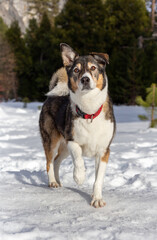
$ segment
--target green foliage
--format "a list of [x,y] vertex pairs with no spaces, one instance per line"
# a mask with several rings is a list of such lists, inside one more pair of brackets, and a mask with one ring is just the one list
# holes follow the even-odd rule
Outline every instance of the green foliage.
[[[51,25],[49,19],[46,14],[44,14],[41,22],[39,28],[35,22],[35,20],[31,20],[30,23],[29,28],[26,34],[25,39],[26,44],[28,48],[31,59],[32,78],[32,83],[34,84],[34,88],[37,88],[34,92],[33,98],[41,100],[43,100],[45,93],[47,93],[49,84],[49,81],[53,72],[59,67],[59,61],[57,61],[59,53],[59,44],[58,42],[56,47],[56,40],[55,40],[53,35],[54,33],[51,27]],[[56,54],[55,48],[57,48],[57,52]]]
[[28,97],[26,97],[22,99],[22,101],[24,104],[23,103],[23,108],[27,108],[27,103],[31,102],[30,101]]
[[137,96],[136,99],[136,103],[141,106],[145,107],[149,107],[150,106],[147,102],[143,100],[141,96]]
[[15,70],[16,70],[19,81],[19,87],[18,92],[20,97],[22,97],[29,96],[32,92],[32,90],[30,81],[30,77],[31,67],[30,69],[31,62],[31,58],[29,54],[29,52],[24,40],[21,36],[21,31],[19,27],[17,22],[13,22],[11,26],[6,33],[6,35],[7,39],[10,44],[15,55],[16,61],[16,66],[17,66]]
[[[157,41],[149,40],[150,41],[145,41],[144,45],[144,49],[140,51],[144,52],[143,53],[142,56],[140,60],[140,62],[142,66],[142,75],[141,77],[143,85],[143,92],[145,92],[145,88],[151,85],[152,82],[157,83],[157,48]],[[142,94],[141,92],[140,96]],[[143,96],[144,98],[144,95]]]
[[23,50],[25,50],[25,47],[23,39],[21,37],[21,31],[17,21],[16,21],[14,22],[13,22],[11,26],[6,33],[7,38],[11,45],[15,53],[17,54]]
[[155,120],[151,122],[150,127],[152,128],[157,127],[157,119],[153,119]]
[[[110,56],[110,65],[108,69],[109,80],[109,84],[112,98],[115,103],[120,104],[126,103],[129,104],[135,104],[135,100],[136,96],[140,94],[144,94],[144,90],[147,85],[142,84],[145,78],[143,72],[143,67],[147,61],[145,58],[145,54],[144,50],[138,48],[138,38],[141,34],[143,36],[150,35],[150,20],[143,0],[137,0],[133,1],[129,0],[106,0],[105,2],[104,23],[105,39],[107,51]],[[145,82],[149,83],[149,78]]]
[[105,17],[105,31],[106,33],[105,38],[108,43],[109,50],[112,51],[113,46],[115,47],[134,46],[134,44],[137,40],[137,38],[141,35],[145,36],[147,34],[145,33],[150,33],[150,22],[147,11],[146,10],[145,4],[143,0],[133,0],[135,1],[127,0],[106,0],[105,3],[105,13],[104,11]]
[[[24,37],[21,36],[20,29],[17,22],[13,23],[9,30],[7,32],[7,36],[8,40],[13,48],[16,59],[17,64],[17,68],[16,70],[18,75],[19,81],[19,96],[23,97],[27,96],[31,100],[40,100],[40,101],[44,100],[46,94],[48,90],[49,81],[53,72],[60,66],[59,49],[59,44],[53,36],[54,32],[52,29],[49,19],[45,13],[39,26],[35,19],[30,20],[29,26],[26,33]],[[57,48],[57,52],[56,53],[55,48]]]
[[58,28],[58,33],[62,41],[67,43],[73,47],[77,51],[81,54],[86,54],[91,51],[104,51],[104,44],[105,44],[103,40],[104,36],[104,26],[103,28],[104,20],[104,6],[101,0],[77,0],[79,1],[68,0],[65,5],[61,13],[57,16],[55,20],[56,28]]
[[[152,85],[148,88],[146,88],[146,94],[147,92],[146,98],[144,101],[141,96],[137,96],[136,99],[136,103],[141,106],[146,107],[151,107],[153,103],[153,85],[155,84],[150,84]],[[155,87],[154,98],[154,106],[157,107],[157,87]]]
[[0,36],[5,38],[5,34],[8,28],[6,24],[4,23],[2,18],[0,16]]
[[42,109],[42,106],[38,105],[40,106],[37,107],[39,111]]
[[129,47],[131,48],[114,49],[111,54],[110,57],[110,64],[107,69],[109,81],[109,87],[111,91],[111,95],[114,102],[120,104],[126,103],[129,104],[135,104],[135,100],[136,96],[143,93],[143,84],[142,74],[143,69],[142,66],[143,57],[142,59],[143,52],[141,49],[137,49],[134,47]]
[[148,88],[146,90],[147,93],[146,98],[144,101],[141,96],[138,96],[136,99],[136,103],[146,108],[146,109],[150,109],[151,106],[151,120],[150,127],[154,127],[157,126],[157,119],[154,119],[155,107],[157,107],[157,88],[156,84],[150,84],[152,85]]
[[145,121],[149,120],[147,116],[145,115],[138,115],[139,119],[143,121]]

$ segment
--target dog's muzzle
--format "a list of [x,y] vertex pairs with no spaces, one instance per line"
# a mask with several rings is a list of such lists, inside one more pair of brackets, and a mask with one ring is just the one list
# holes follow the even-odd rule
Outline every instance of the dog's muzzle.
[[86,76],[87,77],[82,77],[81,80],[82,86],[83,84],[82,90],[88,89],[87,90],[91,89],[90,84],[90,78]]

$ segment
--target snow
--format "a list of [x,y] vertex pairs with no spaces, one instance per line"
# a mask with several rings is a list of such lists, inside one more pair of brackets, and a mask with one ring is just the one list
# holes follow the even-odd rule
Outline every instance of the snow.
[[43,105],[40,103],[29,103],[26,109],[22,108],[23,103],[0,103],[0,210],[0,235],[2,240],[30,240],[34,239],[73,240],[91,239],[108,240],[145,240],[155,240],[157,232],[157,129],[148,129],[149,123],[139,121],[137,115],[146,113],[141,107],[118,106],[114,106],[117,122],[117,129],[116,136],[111,147],[111,154],[104,183],[103,194],[106,204],[105,208],[96,209],[90,206],[91,197],[94,178],[94,160],[85,157],[86,173],[86,178],[85,183],[81,186],[77,186],[73,179],[73,170],[72,161],[69,156],[62,164],[60,172],[63,187],[58,189],[51,189],[47,187],[46,163],[39,133],[38,124],[39,113],[38,106]]

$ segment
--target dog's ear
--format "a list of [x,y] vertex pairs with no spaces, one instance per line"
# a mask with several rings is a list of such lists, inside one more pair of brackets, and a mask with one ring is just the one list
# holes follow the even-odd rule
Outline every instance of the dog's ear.
[[60,45],[61,53],[63,61],[63,63],[65,67],[69,67],[72,66],[72,65],[74,61],[79,55],[68,45],[64,43],[61,43]]
[[107,64],[105,63],[109,64],[109,55],[105,53],[101,53],[91,52],[93,53],[89,53],[89,55],[92,55],[98,62],[102,64]]

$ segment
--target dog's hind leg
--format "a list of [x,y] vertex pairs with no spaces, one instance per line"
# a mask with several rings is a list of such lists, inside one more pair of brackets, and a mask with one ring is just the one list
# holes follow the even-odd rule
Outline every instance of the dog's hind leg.
[[53,187],[55,188],[59,186],[60,185],[56,182],[54,170],[54,160],[58,151],[61,139],[61,135],[60,134],[55,127],[54,121],[53,120],[50,116],[46,115],[46,116],[47,117],[43,116],[43,112],[41,112],[40,123],[40,129],[43,145],[46,157],[47,163],[47,169],[48,177],[49,187]]
[[57,182],[59,185],[60,186],[62,186],[60,181],[59,174],[59,168],[61,163],[64,159],[68,157],[69,153],[69,152],[67,148],[66,144],[61,141],[58,151],[58,153],[56,157],[55,156],[54,164],[54,168],[55,178]]
[[54,160],[58,151],[58,150],[60,143],[60,136],[59,134],[55,134],[54,136],[54,133],[51,141],[50,146],[47,146],[45,143],[44,145],[43,143],[45,152],[47,163],[47,169],[48,177],[49,187],[55,187],[53,188],[59,187],[59,185],[56,180],[54,170]]

